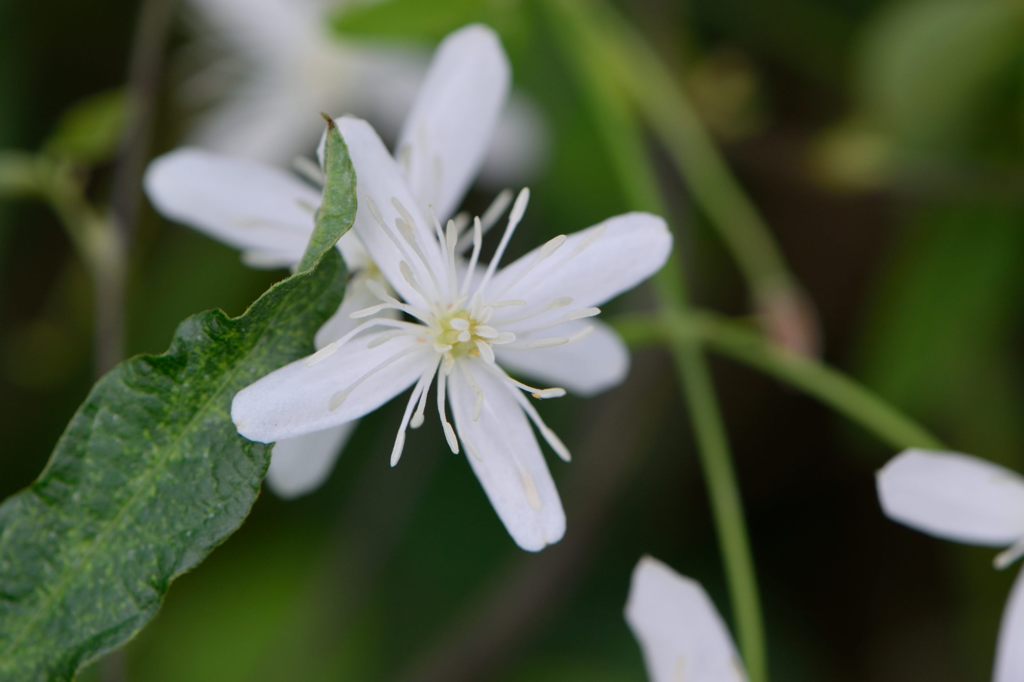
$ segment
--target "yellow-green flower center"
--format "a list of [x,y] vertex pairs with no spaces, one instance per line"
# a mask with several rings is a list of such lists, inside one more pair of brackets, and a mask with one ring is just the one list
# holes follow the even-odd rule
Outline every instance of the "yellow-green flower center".
[[435,340],[438,350],[443,350],[455,358],[470,356],[479,357],[481,352],[477,343],[490,343],[495,338],[494,329],[474,319],[466,310],[460,310],[444,316],[438,320],[438,329],[435,336]]

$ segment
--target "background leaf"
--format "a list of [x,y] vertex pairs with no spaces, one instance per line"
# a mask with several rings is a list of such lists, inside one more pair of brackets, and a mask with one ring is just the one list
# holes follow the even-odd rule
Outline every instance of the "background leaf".
[[233,394],[272,370],[311,351],[313,333],[338,307],[344,290],[344,267],[334,244],[351,225],[355,215],[354,174],[341,138],[332,126],[328,144],[328,188],[307,258],[313,265],[271,288],[242,316],[232,320],[219,310],[198,314],[181,324],[167,353],[159,356],[141,356],[121,364],[97,383],[59,441],[48,466],[34,485],[0,505],[0,680],[70,679],[82,664],[130,639],[154,614],[173,579],[196,565],[242,523],[256,498],[269,461],[270,447],[241,439],[229,417]]
[[93,95],[76,104],[64,114],[47,144],[48,151],[56,156],[76,162],[88,164],[104,161],[114,155],[129,117],[129,102],[125,92],[119,89]]

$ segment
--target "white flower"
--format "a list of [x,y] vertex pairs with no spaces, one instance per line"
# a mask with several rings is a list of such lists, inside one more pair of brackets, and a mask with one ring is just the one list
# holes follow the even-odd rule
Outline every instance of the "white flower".
[[[321,192],[293,175],[261,163],[188,148],[169,153],[150,164],[144,185],[152,202],[163,215],[189,225],[242,250],[245,262],[256,267],[291,267],[299,262],[311,234]],[[440,46],[405,125],[398,150],[407,174],[407,180],[421,208],[446,219],[453,213],[473,179],[488,148],[509,87],[511,70],[496,34],[483,26],[469,26],[450,35]],[[325,480],[354,423],[335,426],[329,433],[311,434],[276,444],[268,477],[268,484],[280,495],[290,497],[310,492]],[[353,232],[348,234],[338,244],[350,270],[357,273],[349,284],[341,310],[318,332],[316,343],[319,348],[344,335],[355,326],[349,314],[378,302],[368,286],[375,279],[383,281]],[[316,108],[305,111],[311,121],[318,120]],[[320,173],[315,166],[307,175]],[[249,143],[262,143],[258,136]]]
[[[1024,478],[998,465],[965,454],[908,450],[891,460],[877,474],[878,493],[884,513],[893,520],[934,536],[967,544],[1008,548],[995,558],[996,568],[1005,568],[1024,555]],[[1015,581],[1003,615],[993,679],[997,682],[1019,682],[1024,679],[1024,570]]]
[[[561,457],[568,459],[568,450],[543,422],[525,393],[541,399],[564,395],[565,388],[597,391],[621,380],[629,358],[613,331],[588,320],[600,312],[595,306],[642,282],[665,263],[672,239],[660,217],[637,213],[620,216],[568,237],[558,236],[499,271],[497,267],[526,208],[528,193],[524,190],[517,198],[494,256],[485,268],[479,261],[482,233],[479,219],[472,228],[472,254],[465,266],[455,252],[461,236],[454,221],[443,227],[424,213],[396,161],[392,159],[374,130],[364,121],[345,117],[338,123],[356,169],[358,209],[354,230],[399,298],[377,288],[380,302],[359,315],[394,309],[408,319],[373,318],[311,356],[280,369],[238,393],[231,414],[242,436],[265,443],[296,436],[357,419],[412,386],[392,453],[392,464],[400,458],[408,429],[423,424],[429,389],[436,378],[438,415],[450,448],[458,453],[460,440],[470,463],[506,528],[522,548],[535,551],[562,538],[565,525],[563,509],[529,422]],[[534,388],[511,378],[502,367],[556,384],[553,388]],[[446,419],[446,397],[456,426]]]
[[625,613],[627,622],[641,646],[650,680],[654,682],[742,682],[747,678],[730,636],[718,612],[699,583],[678,574],[658,560],[645,555],[634,570]]
[[[194,107],[205,104],[207,111],[198,118],[190,134],[190,142],[214,151],[277,164],[288,164],[296,155],[307,154],[320,129],[319,112],[344,112],[364,116],[390,135],[399,132],[403,115],[414,100],[426,70],[426,56],[420,51],[391,44],[344,40],[330,34],[329,17],[344,7],[357,4],[349,0],[189,0],[200,40],[186,56],[201,65],[181,88]],[[483,170],[483,179],[491,185],[522,181],[539,165],[543,143],[543,125],[535,108],[523,98],[513,98],[500,123],[496,140]]]

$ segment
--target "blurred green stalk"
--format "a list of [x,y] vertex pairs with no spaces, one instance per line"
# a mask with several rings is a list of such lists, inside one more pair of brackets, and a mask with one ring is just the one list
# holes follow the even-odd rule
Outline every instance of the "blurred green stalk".
[[[675,335],[665,340],[674,357],[680,382],[689,405],[704,474],[708,488],[732,600],[739,643],[752,682],[764,682],[768,679],[765,640],[760,601],[741,498],[732,464],[728,441],[708,368],[697,338],[684,335]],[[537,3],[546,10],[553,34],[563,39],[560,44],[589,102],[591,110],[627,197],[634,206],[667,214],[666,207],[657,190],[657,180],[652,171],[640,131],[622,95],[604,73],[604,60],[597,57],[605,46],[585,5],[577,0]],[[666,321],[689,312],[686,287],[679,258],[675,254],[654,280]]]
[[731,171],[685,91],[644,38],[604,0],[594,0],[588,13],[595,44],[600,44],[600,52],[594,53],[610,78],[628,95],[664,146],[680,174],[685,180],[697,204],[708,217],[734,259],[747,284],[756,310],[761,314],[768,333],[796,350],[813,353],[818,347],[818,329],[813,307],[789,269],[770,229]]
[[691,312],[687,315],[631,315],[618,318],[612,322],[628,344],[635,347],[649,343],[665,343],[672,339],[690,338],[734,360],[754,368],[813,397],[871,433],[888,445],[896,449],[915,447],[930,449],[947,449],[936,437],[888,403],[843,373],[772,343],[747,325],[712,314]]
[[123,320],[121,312],[125,271],[122,242],[110,216],[104,215],[90,204],[86,196],[83,178],[74,165],[42,154],[34,155],[18,152],[0,152],[0,196],[33,198],[50,206],[57,216],[78,256],[93,280],[95,309],[94,352],[95,374],[100,376],[115,365],[122,357],[123,339]]

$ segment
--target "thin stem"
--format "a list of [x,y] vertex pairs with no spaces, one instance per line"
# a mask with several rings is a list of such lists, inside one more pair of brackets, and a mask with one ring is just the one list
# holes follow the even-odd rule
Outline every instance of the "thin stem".
[[80,258],[88,270],[93,282],[95,314],[94,335],[94,368],[96,376],[100,376],[115,365],[123,356],[123,284],[125,271],[123,243],[111,218],[96,211],[87,201],[82,183],[71,166],[40,157],[38,164],[38,192],[51,206],[64,226]]
[[730,169],[685,91],[644,38],[605,2],[596,0],[591,19],[601,36],[603,66],[632,99],[668,152],[678,171],[686,180],[698,205],[718,232],[746,281],[756,308],[766,317],[767,331],[795,348],[808,351],[816,349],[818,333],[813,307],[791,273],[769,227]]
[[926,429],[842,372],[773,344],[760,334],[743,324],[706,313],[688,315],[631,316],[615,319],[614,325],[630,345],[642,345],[646,343],[666,343],[683,337],[698,339],[706,346],[734,360],[754,368],[819,400],[895,449],[918,447],[930,449],[946,449],[941,441]]
[[[750,678],[754,682],[765,682],[767,678],[766,650],[760,601],[743,509],[726,433],[706,360],[696,338],[679,335],[671,337],[668,344],[674,359],[679,380],[689,405],[703,471],[708,488],[735,616],[737,635]],[[606,76],[603,60],[594,57],[605,49],[587,8],[577,0],[539,3],[547,9],[566,58],[575,70],[612,161],[630,203],[637,207],[667,213],[660,197],[641,134],[621,95]],[[665,319],[689,312],[686,285],[678,258],[674,256],[654,280]]]

